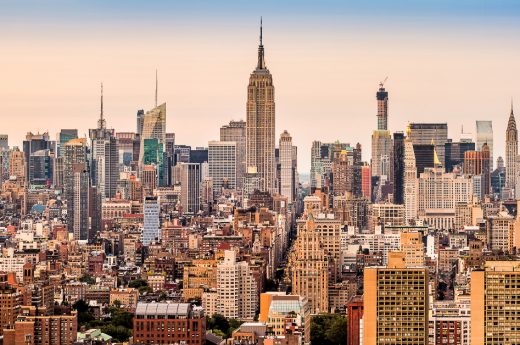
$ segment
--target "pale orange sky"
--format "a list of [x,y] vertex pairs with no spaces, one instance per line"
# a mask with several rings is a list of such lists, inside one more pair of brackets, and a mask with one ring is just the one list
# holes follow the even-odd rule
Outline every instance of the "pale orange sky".
[[[390,130],[404,130],[407,122],[448,122],[451,137],[458,141],[461,125],[467,131],[474,131],[475,120],[493,120],[495,157],[503,154],[504,134],[511,96],[519,100],[520,52],[518,29],[510,24],[501,27],[485,22],[458,27],[456,20],[423,27],[420,21],[393,22],[391,27],[374,29],[360,21],[346,25],[340,17],[331,21],[309,22],[304,18],[286,21],[280,16],[264,18],[264,42],[267,65],[273,75],[276,91],[276,119],[277,135],[287,128],[299,150],[299,171],[307,174],[310,163],[310,147],[313,140],[332,141],[337,139],[354,144],[359,141],[363,147],[363,158],[368,161],[370,154],[370,135],[376,124],[375,94],[379,80],[389,77],[386,87],[390,94]],[[53,136],[62,128],[78,128],[82,134],[94,127],[99,113],[99,83],[104,82],[106,123],[118,131],[134,131],[136,109],[153,107],[155,67],[159,69],[159,101],[167,101],[167,129],[176,133],[176,143],[207,147],[207,141],[218,139],[219,127],[233,119],[245,119],[246,90],[249,74],[256,65],[258,34],[257,16],[253,14],[250,20],[212,22],[201,26],[199,20],[165,23],[153,27],[130,20],[111,25],[107,23],[68,23],[23,28],[11,25],[2,40],[0,97],[3,111],[0,132],[10,134],[10,145],[20,145],[27,131],[49,131]]]

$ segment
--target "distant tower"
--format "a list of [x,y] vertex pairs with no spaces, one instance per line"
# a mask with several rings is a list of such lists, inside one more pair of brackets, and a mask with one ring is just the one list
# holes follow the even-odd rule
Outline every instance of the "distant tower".
[[505,187],[509,189],[515,188],[516,180],[515,175],[515,166],[516,158],[518,154],[518,131],[516,125],[516,121],[514,115],[513,109],[513,105],[511,102],[511,109],[506,132],[506,155],[505,159],[506,169],[506,180]]
[[262,39],[262,24],[260,27],[260,42],[258,50],[258,61],[256,69],[251,73],[249,81],[247,97],[247,125],[246,134],[247,138],[246,145],[247,147],[246,158],[248,170],[257,172],[261,180],[260,189],[274,194],[276,185],[275,180],[276,176],[275,155],[275,113],[274,88],[272,76],[266,67],[264,57],[264,49]]
[[388,92],[384,89],[384,84],[388,78],[384,78],[386,79],[380,83],[378,92],[376,93],[377,103],[377,121],[378,119],[377,128],[379,130],[388,130]]

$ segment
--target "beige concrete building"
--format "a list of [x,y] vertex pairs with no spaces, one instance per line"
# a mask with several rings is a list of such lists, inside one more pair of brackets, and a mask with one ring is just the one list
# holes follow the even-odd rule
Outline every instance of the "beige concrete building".
[[364,275],[364,302],[363,345],[391,344],[428,345],[428,315],[429,311],[428,302],[428,272],[426,268],[406,268],[404,255],[390,256],[388,268],[366,268]]
[[299,225],[298,237],[293,249],[292,268],[292,293],[304,297],[308,300],[311,314],[316,314],[329,311],[328,294],[328,258],[322,242],[322,234],[316,230],[316,225],[312,215],[303,226]]
[[444,172],[443,168],[435,167],[437,168],[425,168],[424,172],[420,174],[418,185],[418,206],[417,210],[419,219],[438,229],[453,229],[455,224],[455,205],[458,203],[471,203],[473,195],[473,182],[471,177]]
[[484,270],[476,270],[471,273],[471,345],[495,345],[516,344],[520,343],[520,305],[518,302],[518,296],[520,296],[520,262],[516,261],[487,261]]

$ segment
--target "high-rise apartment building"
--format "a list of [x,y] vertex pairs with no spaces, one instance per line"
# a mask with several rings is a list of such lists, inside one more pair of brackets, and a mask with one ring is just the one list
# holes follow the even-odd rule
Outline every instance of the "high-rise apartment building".
[[288,132],[284,131],[281,135],[279,140],[280,164],[280,179],[279,183],[280,187],[280,194],[286,197],[289,204],[291,204],[295,198],[296,182],[296,173],[294,165],[294,153],[295,149],[292,143],[292,138]]
[[514,344],[520,341],[520,305],[517,299],[520,294],[520,262],[516,261],[486,261],[485,266],[483,270],[473,270],[471,273],[471,345],[495,345]]
[[253,272],[248,262],[242,261],[237,262],[236,251],[227,249],[224,253],[224,260],[217,265],[217,312],[227,318],[232,318],[250,322],[254,319],[259,302],[258,297],[257,284],[253,276]]
[[208,153],[209,175],[213,182],[213,189],[215,196],[221,196],[222,188],[229,189],[236,189],[237,185],[237,143],[233,141],[210,141],[208,144]]
[[143,206],[144,218],[143,230],[142,235],[142,239],[143,245],[148,246],[152,241],[161,239],[160,209],[160,205],[157,197],[153,197],[145,197]]
[[414,145],[434,145],[438,156],[439,161],[444,165],[445,159],[445,145],[448,140],[448,128],[447,123],[410,123],[410,137]]
[[245,175],[247,171],[246,156],[246,122],[241,120],[239,121],[230,121],[228,125],[225,125],[220,128],[220,141],[225,141],[227,142],[232,141],[236,142],[237,162],[237,189],[241,191],[243,187],[243,180]]
[[511,104],[511,110],[507,126],[506,133],[506,156],[505,154],[506,177],[505,188],[513,191],[516,186],[516,161],[518,154],[518,131],[516,126],[516,122],[513,110],[513,106]]
[[260,44],[258,50],[258,60],[256,69],[252,72],[250,76],[247,94],[247,119],[246,124],[247,147],[246,158],[248,170],[253,167],[259,175],[261,184],[260,190],[269,192],[273,195],[276,191],[275,140],[275,91],[271,74],[266,66],[264,56],[264,49],[262,39],[262,25],[260,28]]
[[404,256],[398,256],[390,259],[387,268],[365,268],[364,277],[363,345],[395,344],[428,345],[428,270],[424,268],[406,268],[404,261]]
[[[72,204],[70,208],[72,212],[71,213],[67,212],[69,228],[73,232],[75,240],[88,240],[89,238],[89,174],[86,163],[78,163],[72,165],[72,185],[71,198]],[[67,206],[69,202],[67,199]]]
[[303,226],[299,226],[298,237],[294,246],[292,268],[292,293],[307,298],[311,314],[315,314],[324,313],[329,311],[328,284],[329,279],[328,266],[328,254],[322,244],[322,236],[316,229],[314,219],[311,214]]
[[480,121],[476,120],[476,144],[477,150],[480,150],[484,144],[487,144],[490,152],[490,171],[493,171],[493,161],[494,157],[493,152],[493,134],[492,121]]
[[181,189],[180,201],[184,212],[195,214],[200,210],[200,193],[201,171],[201,165],[196,163],[181,163],[174,166],[176,182],[180,183]]
[[80,236],[81,233],[84,237],[88,230],[88,212],[86,221],[87,227],[85,229],[85,219],[78,218],[76,223],[73,215],[76,209],[81,213],[79,217],[84,216],[80,209],[82,206],[88,209],[86,205],[78,204],[77,203],[85,200],[81,197],[81,191],[77,191],[77,183],[83,186],[81,179],[85,177],[80,172],[81,168],[77,168],[77,172],[74,168],[80,165],[85,169],[87,161],[87,147],[85,138],[71,139],[63,146],[64,150],[64,161],[63,165],[64,177],[64,196],[67,204],[68,226],[69,232],[72,232]]

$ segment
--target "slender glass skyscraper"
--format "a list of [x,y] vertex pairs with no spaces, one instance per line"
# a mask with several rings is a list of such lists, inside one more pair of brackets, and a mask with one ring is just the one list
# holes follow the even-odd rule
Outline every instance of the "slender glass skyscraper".
[[260,189],[271,193],[275,192],[276,185],[275,180],[276,175],[275,164],[275,113],[274,90],[272,76],[266,67],[264,57],[264,48],[262,42],[262,24],[260,27],[260,44],[258,50],[258,61],[256,69],[251,73],[248,86],[247,107],[247,128],[246,132],[247,140],[247,163],[248,171],[256,171],[260,179]]

